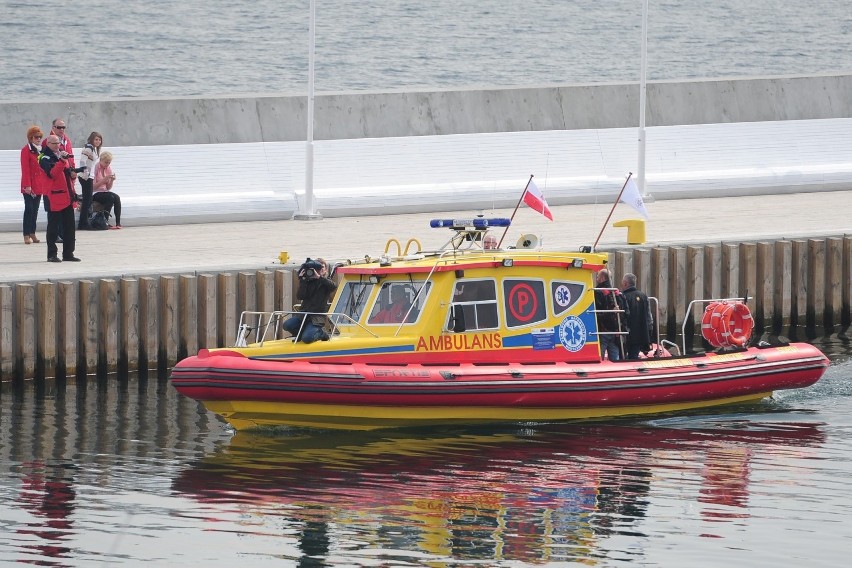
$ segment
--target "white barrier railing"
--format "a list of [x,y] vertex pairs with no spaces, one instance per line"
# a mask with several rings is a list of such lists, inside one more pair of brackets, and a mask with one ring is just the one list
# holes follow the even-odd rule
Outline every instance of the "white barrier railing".
[[[326,217],[451,210],[470,210],[514,206],[528,175],[532,172],[550,204],[611,202],[637,161],[636,128],[613,129],[529,132],[316,141],[314,153],[314,195],[319,212]],[[785,193],[852,189],[852,119],[811,120],[656,127],[647,129],[647,191],[657,199]],[[305,178],[305,142],[274,142],[266,143],[210,144],[110,148],[118,177],[115,188],[122,198],[122,220],[128,225],[289,219],[297,209]],[[19,230],[24,205],[18,190],[20,178],[19,151],[0,151],[0,231]],[[39,217],[40,228],[47,222],[43,212]]]

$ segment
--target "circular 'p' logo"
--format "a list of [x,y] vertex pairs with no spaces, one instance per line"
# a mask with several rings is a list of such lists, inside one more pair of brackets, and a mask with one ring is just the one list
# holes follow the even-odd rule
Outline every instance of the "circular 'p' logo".
[[537,313],[539,301],[533,289],[529,284],[523,283],[517,283],[509,290],[508,303],[509,309],[513,317],[520,322],[527,322],[533,319]]

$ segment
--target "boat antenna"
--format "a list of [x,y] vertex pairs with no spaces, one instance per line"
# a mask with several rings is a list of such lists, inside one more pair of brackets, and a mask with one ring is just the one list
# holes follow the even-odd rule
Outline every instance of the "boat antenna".
[[613,213],[615,208],[620,200],[624,190],[632,175],[632,172],[629,172],[627,177],[610,211],[592,248],[592,252],[595,252],[596,248],[605,229]]
[[535,175],[531,174],[529,179],[526,184],[519,200],[515,207],[513,212],[510,218],[510,223],[506,227],[503,234],[500,239],[497,245],[497,248],[500,249],[503,241],[505,237],[517,211],[525,195],[530,183]]

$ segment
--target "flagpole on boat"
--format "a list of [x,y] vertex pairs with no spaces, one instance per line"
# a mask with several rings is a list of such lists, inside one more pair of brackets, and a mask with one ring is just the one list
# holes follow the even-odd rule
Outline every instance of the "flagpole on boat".
[[[314,220],[323,218],[316,210],[313,189],[313,169],[314,163],[313,156],[314,102],[314,82],[315,34],[315,0],[310,0],[309,7],[309,54],[307,114],[306,154],[305,177],[304,210],[299,211],[293,216],[293,220]],[[297,199],[297,208],[301,208],[302,204]]]
[[509,225],[507,225],[501,238],[497,245],[498,250],[500,248],[505,237],[517,211],[521,203],[534,176],[532,173],[530,177],[525,186],[521,196],[511,216]]
[[609,213],[595,242],[591,249],[593,253],[596,249],[597,245],[615,209],[618,204],[627,185],[632,175],[634,175],[630,171]]
[[645,171],[646,159],[646,135],[645,131],[646,117],[646,101],[647,87],[646,83],[647,67],[647,34],[648,6],[649,0],[642,0],[642,15],[640,61],[640,99],[638,141],[638,165],[637,180],[640,192],[644,201],[652,202],[654,198],[647,192],[646,185]]

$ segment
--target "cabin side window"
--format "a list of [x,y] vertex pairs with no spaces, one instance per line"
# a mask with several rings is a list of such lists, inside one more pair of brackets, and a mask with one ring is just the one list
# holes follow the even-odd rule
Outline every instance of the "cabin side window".
[[545,286],[544,282],[540,280],[522,279],[506,279],[503,281],[504,307],[507,327],[512,328],[526,326],[545,321],[547,317]]
[[496,329],[499,325],[496,291],[496,283],[492,280],[458,280],[455,284],[453,299],[447,322],[447,329],[457,331],[467,331],[487,329]]
[[404,319],[406,324],[415,323],[422,312],[431,286],[431,282],[411,282],[397,281],[395,282],[384,282],[381,287],[368,319],[368,324],[401,324]]
[[[356,321],[360,319],[372,290],[375,284],[365,281],[363,282],[347,282],[340,292],[339,298],[332,311],[338,314],[343,314]],[[344,319],[338,322],[338,325],[344,325],[348,322]]]
[[566,311],[576,304],[581,297],[585,289],[584,285],[576,282],[560,281],[553,281],[551,284],[551,297],[554,311],[554,315],[558,315]]

